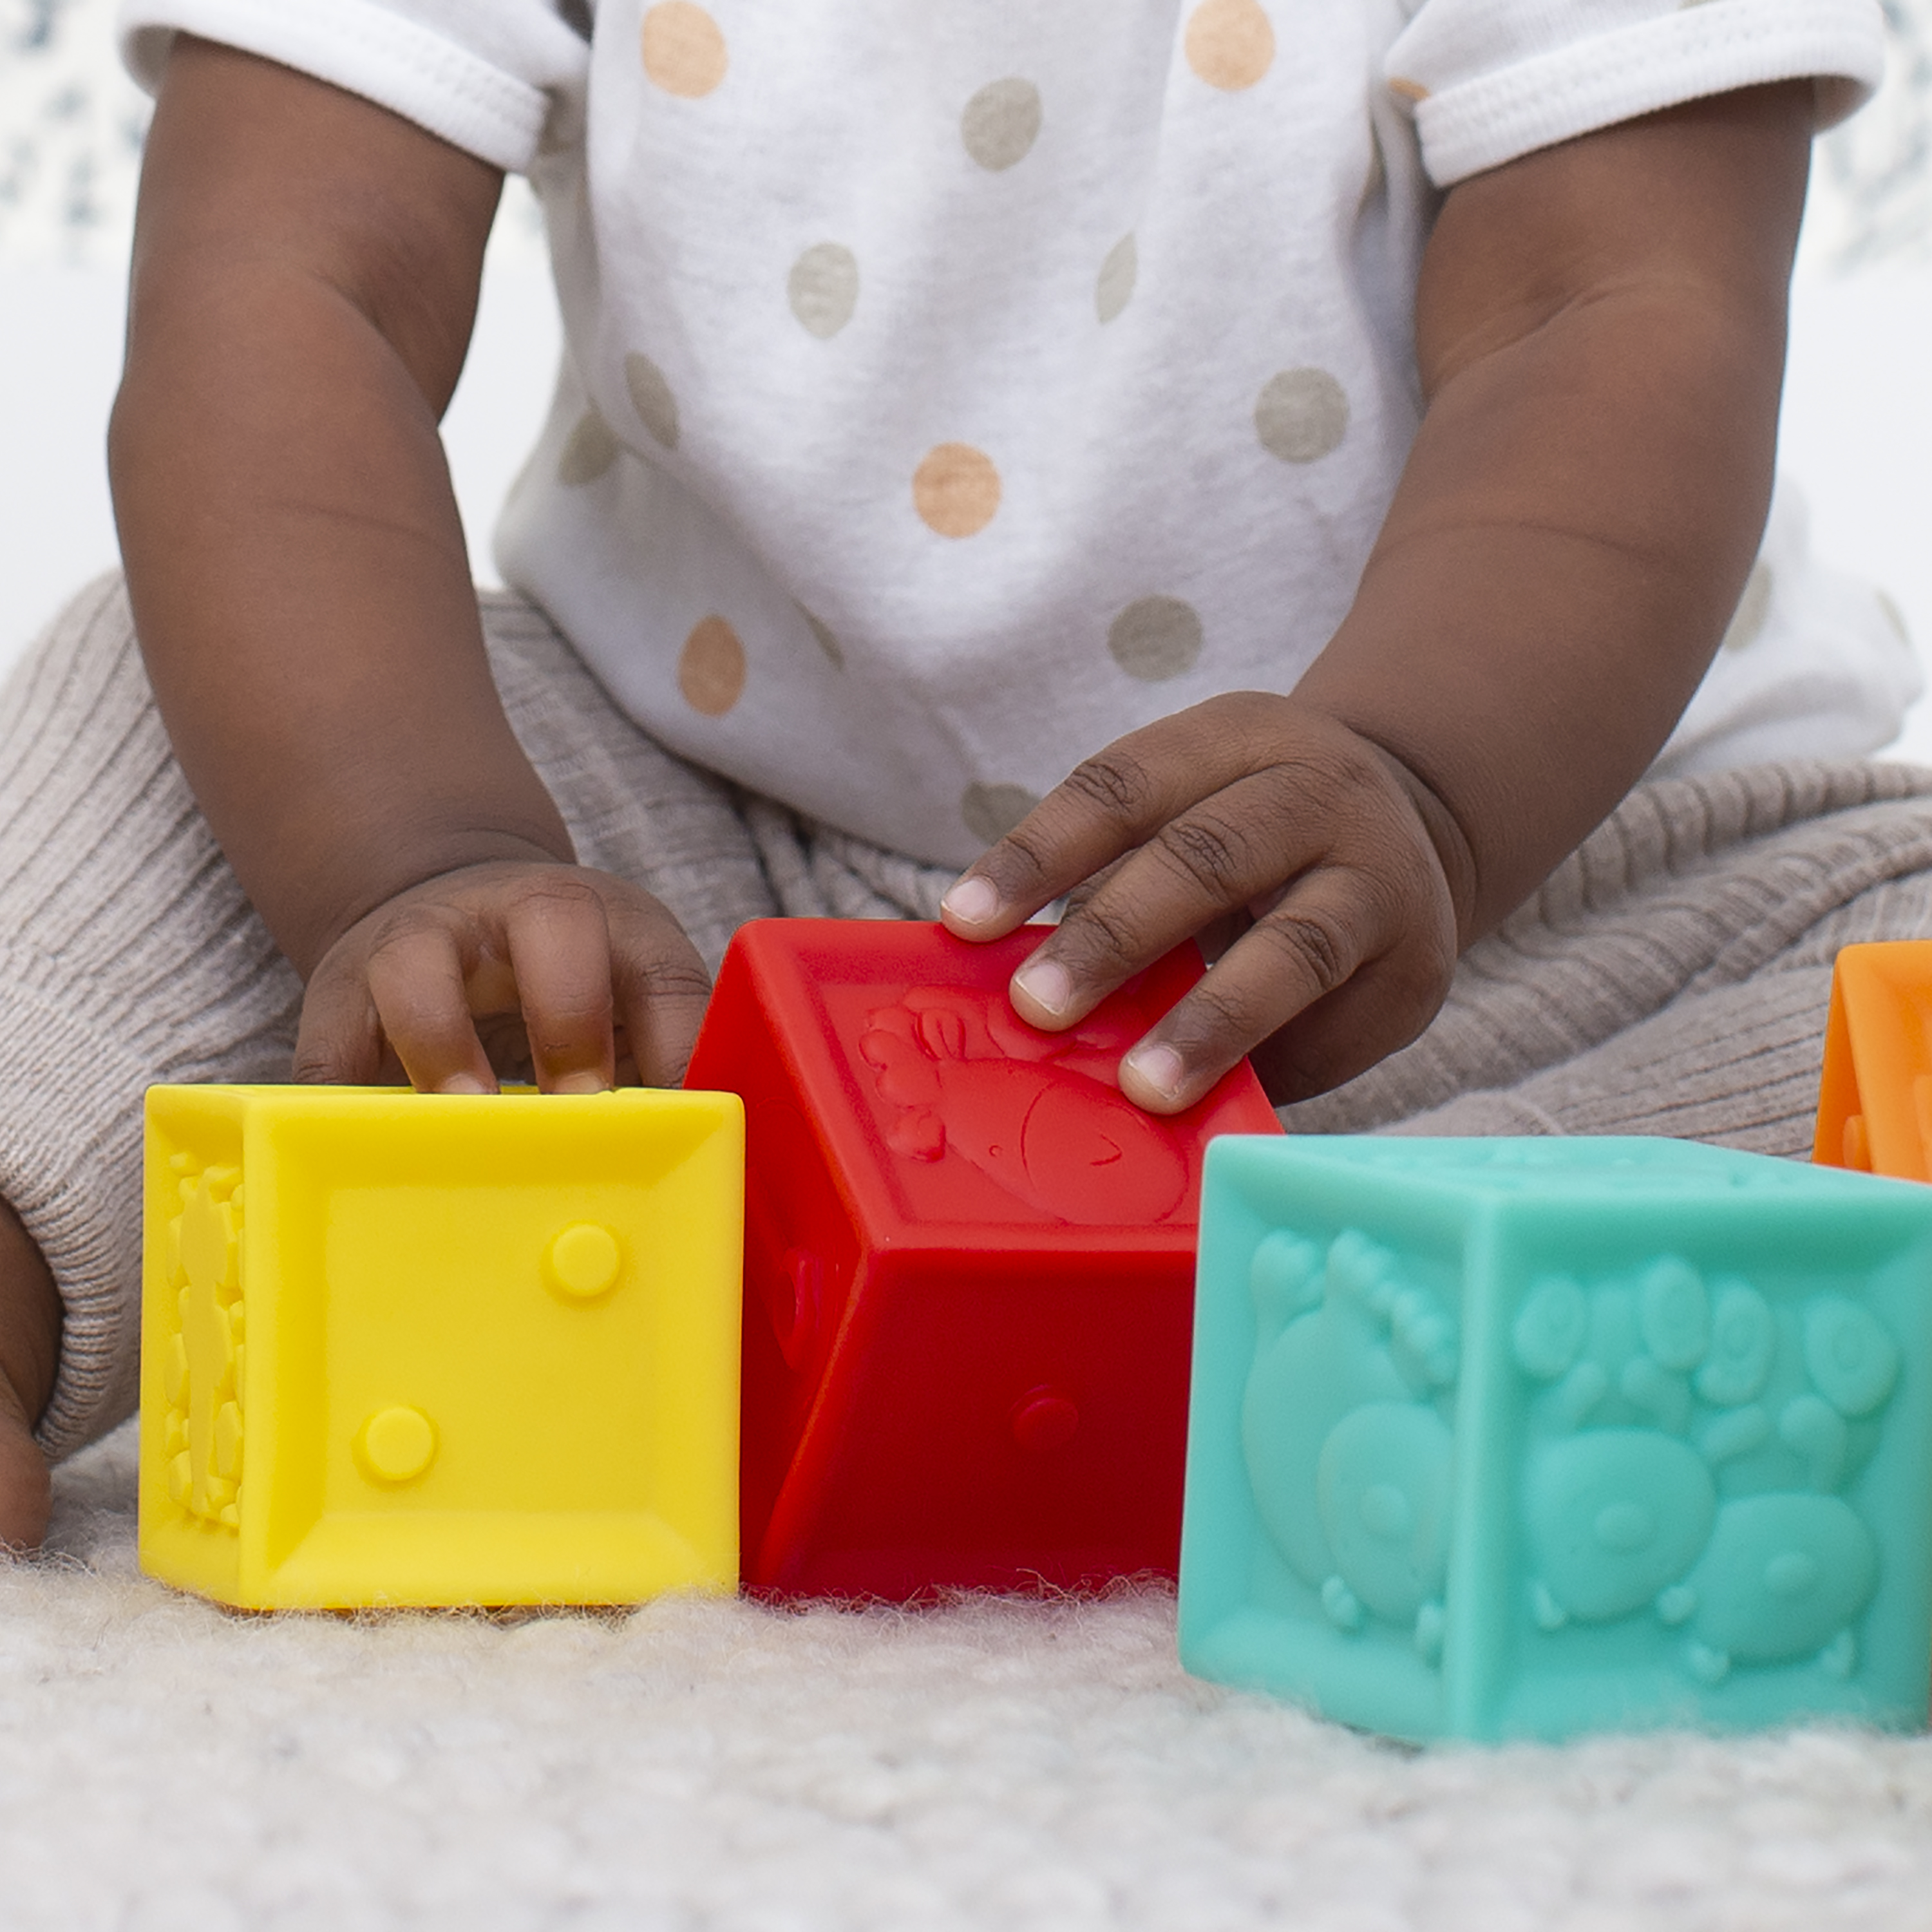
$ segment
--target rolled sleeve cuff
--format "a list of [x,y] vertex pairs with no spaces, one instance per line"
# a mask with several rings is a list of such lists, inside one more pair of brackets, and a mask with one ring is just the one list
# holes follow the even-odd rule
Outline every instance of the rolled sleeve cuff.
[[[1875,90],[1884,64],[1882,26],[1876,9],[1863,3],[1820,4],[1819,0],[1707,0],[1700,4],[1576,40],[1481,71],[1456,74],[1448,48],[1413,44],[1407,34],[1392,49],[1384,74],[1391,91],[1412,105],[1425,168],[1441,188],[1540,148],[1685,101],[1752,86],[1797,79],[1812,79],[1817,90],[1820,125],[1828,125],[1851,112]],[[1447,69],[1438,86],[1430,70]]]
[[45,1453],[56,1460],[106,1432],[134,1409],[138,1371],[140,1259],[141,1116],[126,1096],[141,1090],[143,1072],[117,1048],[112,1028],[75,1016],[70,1002],[44,997],[29,982],[32,964],[0,953],[0,1190],[44,1256],[62,1295],[63,1327],[56,1383],[35,1433]]
[[[478,51],[374,0],[314,0],[306,5],[283,0],[132,0],[123,8],[120,26],[123,57],[136,80],[151,92],[157,89],[174,34],[186,32],[262,56],[368,99],[490,164],[510,172],[526,172],[538,152],[554,98],[546,86],[499,65]],[[560,50],[568,58],[581,48],[561,22],[544,13],[532,20],[540,38],[556,41],[532,66],[554,68]]]

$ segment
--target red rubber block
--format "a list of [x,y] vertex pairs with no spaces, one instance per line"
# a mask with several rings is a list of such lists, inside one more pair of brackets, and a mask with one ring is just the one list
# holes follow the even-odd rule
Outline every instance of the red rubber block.
[[1118,1091],[1114,1070],[1121,1054],[1201,976],[1198,955],[1186,946],[1130,981],[1070,1034],[1039,1033],[1012,1013],[1005,987],[1042,929],[975,947],[928,925],[780,919],[743,928],[725,958],[686,1084],[743,1096],[748,1137],[740,1505],[744,1582],[766,1592],[908,1600],[944,1587],[1082,1587],[1121,1574],[1174,1572],[1178,1557],[1198,1204],[1204,1147],[1216,1134],[1280,1131],[1252,1070],[1244,1063],[1185,1115],[1161,1120],[1136,1109]]

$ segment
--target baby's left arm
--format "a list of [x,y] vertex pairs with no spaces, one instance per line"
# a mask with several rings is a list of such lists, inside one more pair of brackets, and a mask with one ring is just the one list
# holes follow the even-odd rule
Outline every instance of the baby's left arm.
[[1338,1085],[1417,1036],[1441,1006],[1458,952],[1514,908],[1618,802],[1660,749],[1711,660],[1752,561],[1768,502],[1784,350],[1787,282],[1805,188],[1813,108],[1810,86],[1790,82],[1706,99],[1535,153],[1452,188],[1426,250],[1418,296],[1418,356],[1427,412],[1348,617],[1293,692],[1220,697],[1126,736],[1086,761],[952,887],[944,916],[962,938],[995,938],[1069,891],[1076,907],[1016,974],[1012,998],[1023,1017],[1051,1030],[1076,1024],[1113,987],[1190,934],[1222,951],[1213,970],[1123,1061],[1123,1090],[1157,1112],[1186,1107],[1246,1052],[1279,1102]]

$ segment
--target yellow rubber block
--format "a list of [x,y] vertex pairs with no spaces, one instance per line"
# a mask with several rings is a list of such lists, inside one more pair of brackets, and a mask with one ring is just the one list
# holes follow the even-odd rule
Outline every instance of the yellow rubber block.
[[142,1567],[160,1580],[242,1608],[630,1603],[674,1588],[730,1592],[737,1583],[737,1463],[744,1140],[742,1102],[733,1094],[629,1089],[596,1096],[424,1096],[399,1089],[157,1086],[147,1096],[140,1531]]

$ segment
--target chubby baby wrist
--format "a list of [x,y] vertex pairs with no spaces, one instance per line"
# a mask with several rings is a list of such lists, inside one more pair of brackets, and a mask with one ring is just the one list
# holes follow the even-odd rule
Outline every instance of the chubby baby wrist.
[[329,896],[329,904],[313,902],[291,922],[287,938],[276,920],[268,920],[279,942],[304,980],[347,934],[388,906],[426,888],[496,868],[551,867],[568,869],[576,865],[574,852],[530,833],[506,829],[476,829],[410,850],[385,854],[386,862]]

